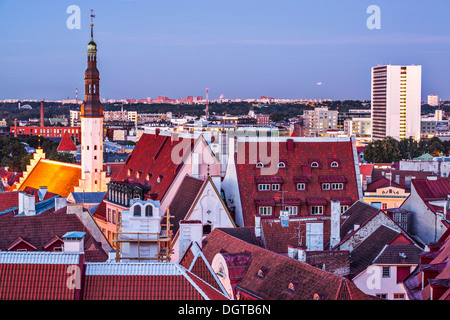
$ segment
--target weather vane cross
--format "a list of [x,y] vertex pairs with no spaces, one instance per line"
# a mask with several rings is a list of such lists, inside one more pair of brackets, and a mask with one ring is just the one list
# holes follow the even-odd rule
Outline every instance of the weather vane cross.
[[91,24],[93,24],[93,18],[95,18],[95,15],[93,13],[93,9],[89,10],[91,11],[91,16],[90,14],[91,20]]

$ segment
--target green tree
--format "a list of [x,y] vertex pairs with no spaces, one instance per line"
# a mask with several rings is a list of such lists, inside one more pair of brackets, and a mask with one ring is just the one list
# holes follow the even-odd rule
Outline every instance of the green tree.
[[407,139],[402,139],[399,143],[399,148],[401,155],[402,159],[412,159],[417,157],[421,155],[422,153],[417,142],[414,139],[411,138]]
[[364,159],[369,162],[376,163],[389,163],[396,162],[402,159],[402,155],[400,151],[399,142],[395,139],[391,137],[387,137],[381,140],[376,140],[369,144],[366,148],[364,152]]

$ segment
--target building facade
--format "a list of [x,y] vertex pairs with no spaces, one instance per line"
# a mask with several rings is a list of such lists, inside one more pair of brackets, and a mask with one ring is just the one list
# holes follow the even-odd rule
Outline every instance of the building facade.
[[372,116],[372,140],[382,139],[389,136],[399,140],[407,138],[420,139],[421,97],[421,74],[422,70],[421,66],[400,66],[386,65],[372,68],[371,106]]

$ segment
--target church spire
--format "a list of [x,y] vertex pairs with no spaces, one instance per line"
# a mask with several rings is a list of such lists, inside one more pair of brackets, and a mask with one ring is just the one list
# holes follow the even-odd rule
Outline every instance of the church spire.
[[99,72],[97,68],[97,46],[94,41],[93,30],[93,18],[96,16],[92,14],[94,10],[91,10],[91,37],[90,41],[87,46],[87,68],[85,72],[85,100],[82,106],[81,111],[81,117],[103,117],[103,107],[100,102],[99,89]]

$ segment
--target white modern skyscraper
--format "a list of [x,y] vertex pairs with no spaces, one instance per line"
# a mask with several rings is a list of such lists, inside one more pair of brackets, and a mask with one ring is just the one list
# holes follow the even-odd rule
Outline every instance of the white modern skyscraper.
[[372,68],[371,110],[372,114],[372,140],[382,139],[389,135],[398,140],[409,138],[420,139],[421,117],[421,66],[400,66],[386,65]]

